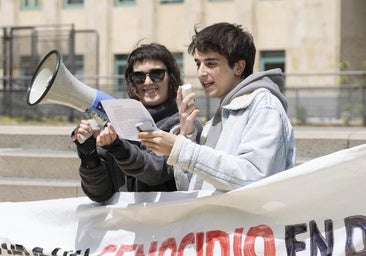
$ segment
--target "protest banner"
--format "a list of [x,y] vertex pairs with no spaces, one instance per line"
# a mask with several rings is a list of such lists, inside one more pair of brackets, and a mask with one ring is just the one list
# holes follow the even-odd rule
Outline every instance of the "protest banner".
[[183,256],[230,255],[237,256],[260,255],[289,255],[293,256],[316,255],[366,255],[366,205],[365,201],[366,189],[366,145],[361,145],[312,160],[291,169],[236,190],[225,193],[215,193],[209,191],[129,193],[117,193],[108,203],[103,205],[92,202],[87,198],[73,198],[27,202],[0,202],[0,255],[94,255]]

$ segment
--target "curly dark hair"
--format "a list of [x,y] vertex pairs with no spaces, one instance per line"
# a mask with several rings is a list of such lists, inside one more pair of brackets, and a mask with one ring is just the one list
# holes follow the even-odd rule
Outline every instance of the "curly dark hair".
[[125,78],[127,82],[127,88],[129,97],[133,99],[140,100],[140,98],[136,91],[136,88],[131,81],[130,74],[134,71],[133,68],[136,62],[141,62],[145,60],[157,60],[162,62],[165,64],[169,78],[168,94],[169,98],[174,100],[176,99],[178,86],[182,85],[183,83],[181,76],[180,70],[177,64],[176,60],[170,51],[164,46],[160,44],[156,43],[152,43],[148,44],[143,44],[134,49],[130,54],[127,60],[127,67],[125,71]]
[[245,59],[246,65],[241,77],[245,78],[253,73],[253,68],[255,59],[256,49],[252,35],[248,32],[244,31],[240,25],[221,22],[222,23],[217,23],[207,27],[198,32],[198,25],[195,26],[195,34],[192,38],[192,41],[188,47],[188,53],[193,55],[196,49],[201,52],[213,51],[218,53],[227,58],[229,66],[232,68],[237,61]]

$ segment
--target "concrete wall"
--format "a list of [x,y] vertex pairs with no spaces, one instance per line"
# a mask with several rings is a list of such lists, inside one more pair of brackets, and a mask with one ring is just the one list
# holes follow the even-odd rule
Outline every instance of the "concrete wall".
[[[63,0],[53,0],[41,1],[41,10],[20,10],[20,1],[8,0],[2,0],[0,7],[0,26],[32,26],[50,24],[74,24],[76,30],[90,29],[97,31],[100,39],[99,52],[99,75],[114,75],[113,62],[115,54],[128,54],[141,39],[147,42],[155,41],[165,44],[171,51],[184,53],[184,72],[189,82],[198,82],[195,78],[195,66],[191,57],[186,54],[186,46],[190,41],[195,23],[203,26],[222,21],[232,22],[241,24],[253,34],[256,42],[258,53],[263,50],[285,50],[286,56],[286,72],[332,72],[339,71],[339,61],[346,59],[353,63],[360,63],[361,59],[366,59],[366,52],[363,44],[366,34],[362,33],[366,18],[365,11],[365,1],[361,0],[276,0],[272,1],[264,0],[232,0],[217,2],[211,2],[207,0],[186,0],[182,3],[160,4],[160,0],[136,0],[136,5],[115,6],[113,0],[85,0],[83,8],[63,8]],[[337,82],[336,78],[327,76],[319,77],[302,77],[301,83],[317,84],[320,79],[323,84],[333,84]],[[84,49],[91,46],[87,41],[77,41],[76,49]],[[296,77],[291,77],[287,84],[299,84]],[[255,69],[259,69],[258,60]]]

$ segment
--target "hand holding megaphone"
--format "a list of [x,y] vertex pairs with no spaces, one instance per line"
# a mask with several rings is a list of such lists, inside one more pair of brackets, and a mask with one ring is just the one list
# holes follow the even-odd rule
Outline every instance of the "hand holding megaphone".
[[[101,101],[107,99],[113,99],[115,98],[103,92],[86,85],[74,77],[61,61],[61,53],[57,50],[52,50],[42,59],[33,76],[27,92],[27,101],[28,105],[33,106],[40,104],[59,104],[64,105],[85,113],[89,114],[93,117],[88,120],[94,128],[104,126],[108,118],[102,106]],[[85,136],[81,136],[79,142],[82,143],[93,134],[89,134]]]
[[[97,115],[94,115],[93,118],[87,120],[81,121],[83,122],[87,122],[87,125],[90,126],[89,132],[85,133],[75,132],[77,129],[77,128],[81,128],[81,124],[76,128],[73,134],[74,134],[75,137],[73,138],[75,139],[81,144],[83,144],[86,140],[92,136],[97,128],[101,128],[105,126],[108,121],[107,121],[103,118]],[[85,132],[85,128],[84,127],[84,132]]]

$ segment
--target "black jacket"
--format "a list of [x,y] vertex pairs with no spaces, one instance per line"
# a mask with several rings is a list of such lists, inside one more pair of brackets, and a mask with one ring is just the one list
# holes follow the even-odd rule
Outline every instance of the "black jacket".
[[[137,141],[117,140],[112,144],[104,147],[96,146],[95,138],[92,137],[82,144],[76,142],[77,146],[78,154],[81,160],[79,171],[81,178],[81,185],[84,192],[91,200],[98,202],[103,202],[109,199],[116,192],[124,191],[135,192],[162,191],[176,191],[176,188],[174,179],[173,166],[166,165],[168,156],[163,156],[146,149],[144,145]],[[161,105],[151,108],[147,108],[156,123],[157,127],[168,132],[175,126],[179,124],[179,119],[177,106],[175,102],[167,102]],[[202,129],[199,124],[198,131]]]

